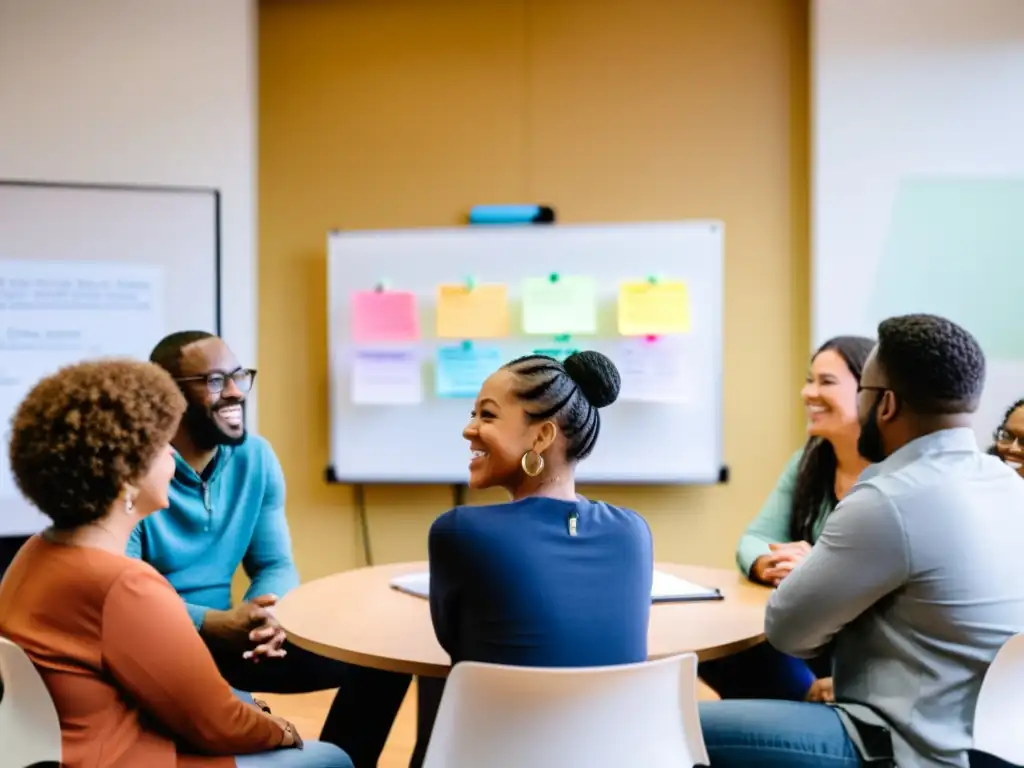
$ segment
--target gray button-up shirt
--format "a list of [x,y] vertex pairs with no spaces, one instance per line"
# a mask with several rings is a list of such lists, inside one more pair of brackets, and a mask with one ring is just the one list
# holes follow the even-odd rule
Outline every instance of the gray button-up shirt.
[[1013,635],[1024,631],[1024,581],[1021,576],[1024,535],[1024,480],[996,458],[980,452],[971,429],[949,429],[916,439],[866,471],[832,513],[812,551],[781,584],[768,603],[765,631],[771,644],[784,653],[800,657],[813,657],[834,640],[834,685],[836,700],[866,704],[891,725],[898,768],[966,767],[976,702],[983,676],[1000,647]]

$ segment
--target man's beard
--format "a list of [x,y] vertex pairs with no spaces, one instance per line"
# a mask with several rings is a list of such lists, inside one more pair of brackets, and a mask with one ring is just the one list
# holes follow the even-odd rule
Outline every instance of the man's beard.
[[[200,450],[211,450],[219,445],[234,446],[241,445],[247,439],[247,432],[243,429],[242,433],[237,437],[224,433],[214,419],[213,413],[206,407],[200,404],[189,402],[182,419],[188,434],[196,448]],[[244,403],[232,403],[242,405],[244,418]]]
[[869,412],[865,421],[861,423],[857,447],[859,455],[871,463],[879,463],[887,458],[883,444],[880,430],[877,423],[877,413],[881,400],[881,392],[878,396]]

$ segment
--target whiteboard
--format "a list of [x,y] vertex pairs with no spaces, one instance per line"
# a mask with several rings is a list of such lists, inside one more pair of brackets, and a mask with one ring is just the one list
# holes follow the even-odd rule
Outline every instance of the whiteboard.
[[[420,483],[461,484],[467,481],[469,452],[462,433],[474,403],[471,399],[435,398],[433,361],[437,348],[454,342],[435,337],[437,285],[464,282],[469,275],[478,283],[505,283],[508,291],[512,336],[485,342],[500,347],[504,362],[551,344],[552,337],[522,335],[519,303],[521,281],[554,273],[595,277],[599,307],[597,335],[572,337],[572,347],[602,351],[616,361],[624,345],[616,327],[616,303],[620,283],[650,277],[685,280],[689,294],[691,331],[674,339],[686,365],[687,389],[685,401],[666,403],[621,401],[601,410],[602,428],[596,449],[577,469],[580,482],[680,484],[714,483],[723,480],[722,411],[723,225],[715,220],[630,224],[433,228],[387,231],[331,232],[328,237],[328,303],[330,450],[329,480],[347,483]],[[354,291],[371,290],[383,280],[393,289],[416,293],[420,318],[424,401],[407,405],[355,405],[351,397],[352,361],[355,348],[351,333],[351,296]]]
[[0,417],[3,423],[3,438],[0,442],[0,536],[32,534],[46,525],[46,519],[21,497],[12,479],[7,455],[10,419],[19,402],[36,381],[62,366],[88,357],[127,356],[145,359],[162,336],[178,330],[195,329],[219,333],[219,196],[216,190],[8,182],[0,181]]

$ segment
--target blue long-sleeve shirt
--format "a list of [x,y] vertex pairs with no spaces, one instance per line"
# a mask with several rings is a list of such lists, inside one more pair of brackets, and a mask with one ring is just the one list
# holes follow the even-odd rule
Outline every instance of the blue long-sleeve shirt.
[[[428,537],[431,611],[436,637],[455,663],[467,660],[523,666],[562,667],[597,666],[642,662],[647,658],[647,642],[653,572],[652,537],[647,523],[636,512],[582,499],[575,502],[535,497],[510,503],[452,509],[434,521]],[[571,535],[570,519],[574,514],[576,535]]]
[[285,483],[280,463],[266,439],[251,434],[241,446],[220,446],[213,464],[202,477],[176,454],[176,472],[169,490],[170,507],[145,518],[136,526],[128,545],[128,554],[148,562],[167,578],[184,600],[194,624],[199,630],[208,609],[225,610],[231,608],[231,582],[240,563],[251,581],[245,600],[268,593],[281,597],[300,583],[291,552],[291,541],[285,514]]

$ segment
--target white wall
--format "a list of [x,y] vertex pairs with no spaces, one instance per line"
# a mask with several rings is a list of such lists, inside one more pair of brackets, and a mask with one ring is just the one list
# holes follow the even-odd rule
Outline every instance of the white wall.
[[[244,363],[256,364],[256,251],[255,242],[256,0],[0,0],[0,177],[36,180],[208,186],[220,189],[222,197],[222,317],[224,337]],[[255,402],[250,405],[250,423],[255,424]]]
[[812,23],[812,223],[813,342],[841,333],[873,334],[878,320],[887,315],[916,311],[937,312],[963,323],[980,338],[989,359],[988,385],[976,427],[985,441],[1007,405],[1024,394],[1024,334],[1020,329],[1021,287],[1024,283],[1024,49],[1024,3],[1019,0],[815,0]]

